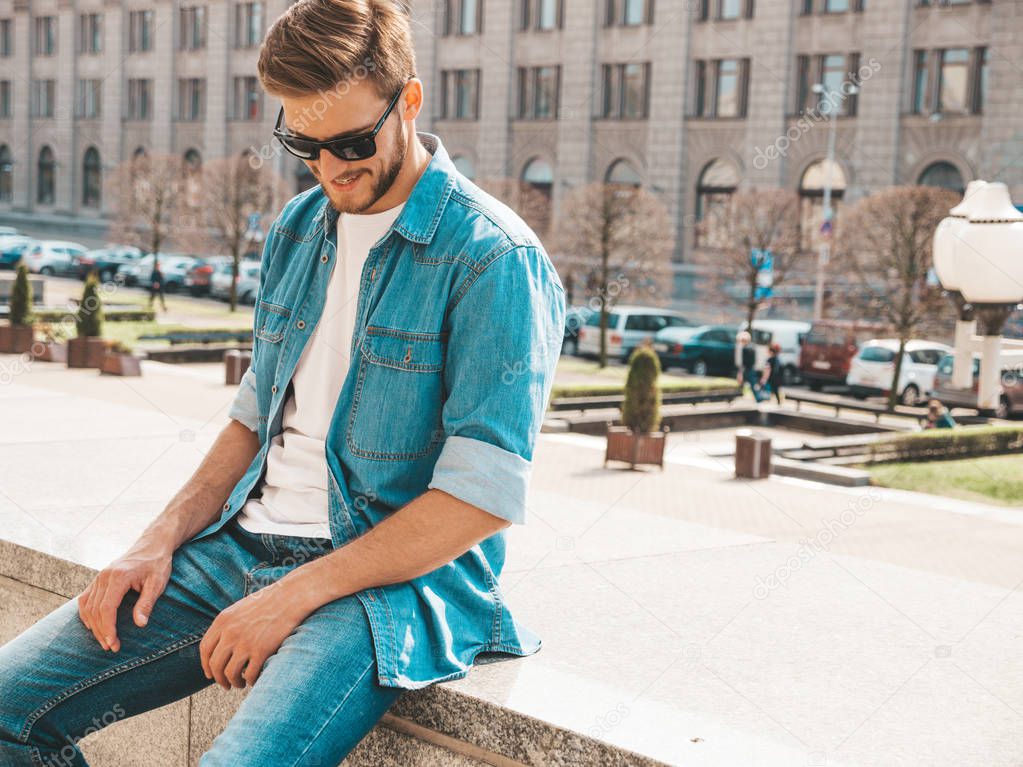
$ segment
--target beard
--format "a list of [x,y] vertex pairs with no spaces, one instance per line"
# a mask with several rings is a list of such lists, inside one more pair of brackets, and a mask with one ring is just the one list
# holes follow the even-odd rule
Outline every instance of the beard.
[[403,127],[400,131],[395,152],[386,160],[382,171],[378,175],[369,170],[371,186],[367,195],[362,200],[346,194],[343,199],[338,199],[333,196],[329,180],[320,179],[320,184],[332,206],[338,213],[360,214],[374,205],[390,190],[400,173],[406,157],[407,149]]

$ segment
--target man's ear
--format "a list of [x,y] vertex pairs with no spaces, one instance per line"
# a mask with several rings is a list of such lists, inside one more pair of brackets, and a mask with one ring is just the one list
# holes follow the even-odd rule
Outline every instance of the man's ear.
[[403,99],[402,120],[409,122],[415,120],[422,109],[423,103],[423,86],[422,81],[417,78],[413,78],[406,83]]

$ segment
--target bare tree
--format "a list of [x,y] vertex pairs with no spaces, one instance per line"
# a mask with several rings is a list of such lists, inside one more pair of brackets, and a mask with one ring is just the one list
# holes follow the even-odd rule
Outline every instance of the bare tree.
[[232,257],[232,280],[229,297],[231,312],[237,308],[237,284],[241,260],[248,250],[262,243],[262,231],[256,236],[249,223],[256,219],[264,221],[270,217],[275,200],[283,196],[284,181],[266,163],[255,169],[245,154],[212,160],[204,164],[200,184],[199,203],[202,215],[198,218],[201,230],[208,239],[207,248]]
[[600,344],[599,363],[602,368],[607,364],[606,340],[609,313],[618,301],[628,299],[650,303],[662,303],[671,293],[671,255],[674,244],[671,221],[666,208],[654,195],[642,188],[619,184],[594,183],[573,189],[562,202],[554,238],[555,264],[564,282],[584,284],[600,316]]
[[948,303],[942,298],[940,287],[929,283],[928,277],[932,264],[932,238],[937,225],[958,200],[958,196],[949,190],[925,186],[902,186],[880,191],[860,200],[845,214],[836,249],[836,265],[858,283],[866,311],[890,324],[900,342],[887,406],[892,410],[899,395],[898,386],[906,343],[925,325],[948,314]]
[[727,295],[726,285],[742,285],[742,300],[747,324],[750,328],[758,312],[769,299],[770,291],[763,290],[762,279],[767,273],[762,254],[769,253],[771,260],[771,289],[779,286],[800,269],[805,256],[800,246],[799,199],[795,193],[777,188],[750,188],[733,193],[726,204],[711,211],[699,225],[707,243],[696,251],[694,260],[705,265],[709,280],[720,295]]
[[140,155],[118,166],[107,181],[111,196],[118,201],[116,218],[111,225],[111,236],[118,241],[136,246],[150,253],[158,253],[175,231],[181,211],[182,194],[184,180],[182,159],[176,155]]
[[480,187],[513,209],[542,240],[548,235],[550,227],[551,207],[549,198],[529,183],[513,178],[494,178],[481,180],[477,182]]

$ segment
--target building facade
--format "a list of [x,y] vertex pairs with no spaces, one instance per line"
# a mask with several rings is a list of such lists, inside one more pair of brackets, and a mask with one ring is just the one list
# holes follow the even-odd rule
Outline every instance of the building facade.
[[[522,179],[550,197],[553,213],[571,188],[601,179],[643,185],[661,198],[674,221],[677,263],[688,264],[696,248],[714,243],[713,211],[741,186],[779,186],[801,194],[807,233],[819,228],[823,186],[833,186],[836,216],[850,200],[892,184],[928,183],[960,189],[972,178],[1006,181],[1017,199],[1023,198],[1023,83],[1016,62],[1023,61],[1023,0],[413,0],[411,9],[420,76],[426,84],[427,105],[419,126],[441,135],[460,168],[475,179]],[[255,73],[258,48],[267,24],[287,8],[287,0],[240,2],[221,0],[0,0],[0,219],[85,223],[101,228],[113,211],[101,188],[104,175],[139,151],[179,153],[193,163],[247,150],[263,153],[300,189],[312,181],[303,165],[267,143],[279,104],[262,94]],[[835,122],[835,164],[825,163],[831,117]]]

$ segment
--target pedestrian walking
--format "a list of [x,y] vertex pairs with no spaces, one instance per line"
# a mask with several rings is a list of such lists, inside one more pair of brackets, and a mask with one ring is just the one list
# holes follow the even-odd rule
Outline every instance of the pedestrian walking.
[[756,370],[756,349],[752,342],[752,338],[749,332],[742,331],[736,336],[736,341],[739,348],[739,371],[736,382],[741,386],[748,384],[755,399],[759,400],[758,392],[760,385],[760,378]]
[[763,398],[769,400],[773,394],[778,404],[782,403],[781,391],[782,385],[782,377],[780,356],[781,346],[779,342],[772,342],[769,347],[769,356],[760,380],[761,390],[767,395]]
[[164,293],[164,278],[158,260],[154,259],[152,271],[150,276],[149,293],[149,307],[153,309],[154,303],[154,299],[158,294],[163,311],[167,311]]

